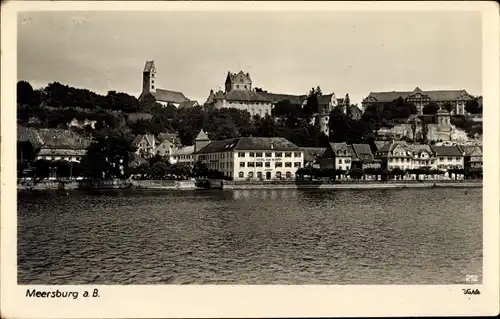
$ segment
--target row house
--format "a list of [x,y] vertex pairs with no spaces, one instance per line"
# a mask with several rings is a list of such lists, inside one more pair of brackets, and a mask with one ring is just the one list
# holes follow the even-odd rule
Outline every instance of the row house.
[[304,166],[304,151],[286,139],[281,137],[242,137],[238,138],[211,141],[205,146],[195,152],[195,160],[200,162],[206,165],[208,169],[217,170],[236,181],[251,180],[291,180],[295,178],[296,171]]
[[383,169],[392,170],[398,168],[403,170],[412,168],[413,153],[410,147],[406,142],[402,141],[392,141],[387,143],[376,151],[375,157],[381,160],[381,166]]
[[381,160],[374,157],[373,153],[369,144],[351,144],[352,152],[352,167],[363,169],[372,168],[381,168]]
[[329,143],[329,146],[324,153],[321,160],[320,165],[321,168],[329,169],[333,169],[347,171],[351,169],[353,154],[353,150],[347,143],[343,142],[341,143]]
[[460,146],[460,147],[464,152],[464,167],[467,168],[482,168],[483,166],[483,156],[482,147],[480,146]]
[[446,170],[457,168],[464,168],[464,152],[458,145],[441,146],[414,144],[408,144],[403,141],[389,141],[376,152],[375,156],[382,160],[382,167],[388,170],[392,170],[398,168],[404,170],[410,169],[427,168]]

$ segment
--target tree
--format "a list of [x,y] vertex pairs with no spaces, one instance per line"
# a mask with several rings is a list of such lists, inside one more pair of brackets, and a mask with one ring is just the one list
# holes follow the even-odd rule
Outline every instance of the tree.
[[132,154],[135,150],[131,143],[131,139],[122,132],[116,131],[111,131],[108,135],[104,134],[97,136],[87,149],[87,153],[82,162],[85,164],[85,170],[86,176],[99,179],[102,178],[125,178],[125,172],[128,172],[129,163],[132,158]]
[[434,102],[429,102],[428,104],[423,107],[423,114],[436,114],[439,109],[439,106]]
[[70,174],[72,174],[72,165],[71,163],[67,161],[61,160],[62,161],[58,161],[55,163],[56,169],[57,177],[70,177]]
[[30,83],[26,81],[19,81],[17,84],[17,103],[21,106],[38,106],[40,103],[40,97],[39,92],[34,90]]
[[478,114],[482,113],[482,109],[481,106],[480,106],[477,98],[474,98],[474,99],[467,101],[465,106],[465,110],[469,113],[474,114]]
[[163,162],[156,162],[151,168],[151,173],[152,177],[161,179],[165,178],[166,175],[169,170],[169,165]]
[[38,181],[42,180],[49,177],[50,173],[51,165],[49,161],[42,159],[41,159],[35,162],[35,179]]

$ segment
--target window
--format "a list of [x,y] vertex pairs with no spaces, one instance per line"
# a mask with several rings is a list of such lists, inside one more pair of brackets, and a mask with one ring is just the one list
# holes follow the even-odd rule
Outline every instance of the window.
[[444,157],[440,157],[439,159],[440,161],[444,161]]
[[253,172],[248,172],[248,176],[249,178],[253,178],[254,175]]
[[262,178],[262,172],[257,172],[257,176],[259,179]]
[[265,167],[270,167],[270,162],[265,162]]
[[263,163],[261,162],[256,162],[256,167],[262,167],[263,165]]
[[275,156],[278,157],[282,157],[282,152],[276,152]]
[[281,179],[281,173],[282,172],[278,171],[276,173],[276,178]]
[[338,163],[341,164],[342,164],[342,159],[339,159]]
[[338,169],[341,170],[343,170],[343,167],[340,165]]
[[299,162],[295,162],[294,165],[294,167],[299,167],[300,168],[301,167],[301,163]]
[[286,178],[289,179],[290,179],[292,175],[291,176],[291,172],[286,172]]
[[247,87],[247,85],[244,85],[245,90]]
[[294,157],[301,157],[301,153],[299,152],[294,152]]
[[240,162],[240,167],[245,167],[245,162]]
[[292,163],[290,162],[285,162],[285,167],[292,167]]
[[263,155],[263,153],[261,152],[257,152],[256,154],[255,152],[255,157],[262,157]]
[[272,153],[270,152],[266,152],[265,155],[265,157],[272,157]]
[[346,159],[345,162],[347,164],[351,163],[350,162],[350,159]]
[[236,88],[239,88],[239,85],[236,85]]
[[250,152],[249,155],[249,157],[254,157],[254,153],[252,152]]
[[247,166],[250,167],[255,167],[255,163],[253,162],[248,162]]
[[460,158],[458,157],[456,157],[456,161],[460,161]]
[[448,161],[452,161],[454,159],[451,157],[447,157],[447,158]]
[[276,162],[275,165],[276,169],[278,167],[282,167],[283,165],[283,163],[281,162]]
[[239,172],[239,178],[243,178],[244,177],[244,173],[243,172]]
[[291,152],[286,152],[285,155],[285,157],[291,157]]
[[238,155],[238,157],[245,157],[245,152],[239,152]]
[[153,85],[150,87],[153,89],[156,87]]

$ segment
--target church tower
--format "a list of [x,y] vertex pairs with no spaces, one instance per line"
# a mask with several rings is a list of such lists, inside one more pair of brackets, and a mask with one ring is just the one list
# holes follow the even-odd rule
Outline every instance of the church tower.
[[155,67],[154,62],[153,60],[149,61],[146,61],[143,73],[143,84],[142,95],[144,95],[148,93],[156,93],[156,71]]
[[206,146],[211,142],[204,130],[202,129],[198,135],[195,140],[194,149],[194,151],[195,153],[200,150]]

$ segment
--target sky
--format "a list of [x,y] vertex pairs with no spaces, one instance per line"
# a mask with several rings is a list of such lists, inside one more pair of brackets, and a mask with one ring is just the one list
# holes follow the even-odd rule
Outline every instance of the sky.
[[334,93],[341,98],[348,92],[352,103],[358,103],[372,91],[411,91],[418,86],[423,90],[464,89],[474,95],[480,95],[482,86],[481,61],[481,16],[479,12],[359,12],[338,11],[306,12],[206,12],[196,11],[130,12],[80,11],[76,12],[25,12],[18,15],[18,80],[24,80],[39,88],[55,81],[72,86],[87,89],[103,94],[110,90],[124,92],[138,97],[142,88],[142,71],[146,60],[154,60],[157,71],[157,88],[181,91],[189,98],[204,103],[211,89],[223,88],[227,72],[249,71],[254,86],[276,93],[305,94],[313,87],[320,86],[324,93]]

